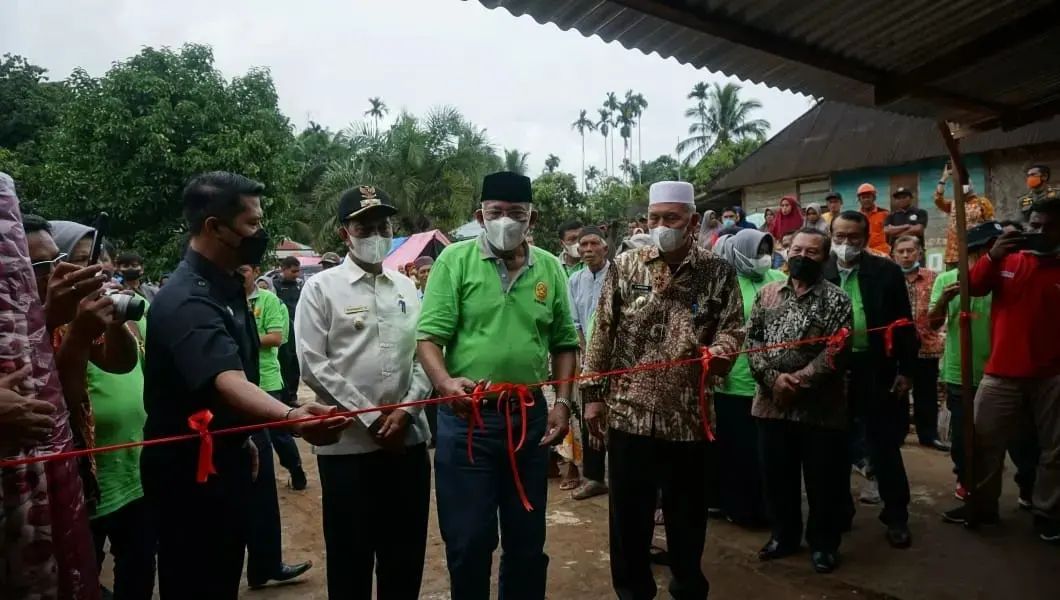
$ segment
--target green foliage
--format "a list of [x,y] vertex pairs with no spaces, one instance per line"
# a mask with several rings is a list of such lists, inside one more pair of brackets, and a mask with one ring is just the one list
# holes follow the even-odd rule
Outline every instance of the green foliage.
[[554,173],[560,164],[560,158],[553,154],[549,154],[545,162],[545,168],[548,173]]
[[680,180],[682,174],[687,175],[691,170],[687,168],[683,168],[679,161],[671,155],[662,155],[657,158],[649,162],[642,164],[639,172],[642,184],[650,186],[653,183],[660,181],[671,181]]
[[692,164],[712,152],[716,146],[749,138],[763,141],[770,126],[769,122],[763,119],[751,119],[751,113],[762,108],[762,104],[756,99],[744,100],[740,98],[740,85],[729,83],[724,86],[716,83],[709,87],[704,83],[697,83],[687,97],[696,100],[696,104],[686,111],[686,116],[694,120],[688,129],[689,137],[678,143],[677,152],[684,155],[686,164]]
[[[46,70],[30,63],[21,56],[6,54],[0,59],[0,147],[14,150],[25,144],[31,144],[48,129],[57,123],[60,105],[65,98],[65,87],[60,83],[48,83],[45,75]],[[27,150],[23,148],[22,155],[28,154]]]
[[525,175],[528,169],[527,161],[529,154],[521,152],[517,149],[506,149],[504,154],[503,163],[503,170]]
[[535,210],[537,214],[537,220],[534,226],[534,244],[556,253],[560,250],[560,244],[555,232],[561,223],[572,219],[583,220],[587,218],[585,198],[578,190],[575,176],[569,173],[559,172],[546,172],[533,181],[532,185]]
[[214,67],[212,51],[206,46],[188,45],[179,50],[146,48],[127,61],[116,63],[103,77],[94,78],[78,68],[68,80],[70,97],[62,107],[56,127],[40,143],[41,164],[30,172],[25,185],[29,196],[39,199],[39,210],[47,217],[89,222],[102,210],[112,215],[111,237],[122,247],[138,249],[146,253],[150,272],[168,270],[176,263],[183,230],[180,194],[187,177],[204,171],[229,170],[262,181],[267,187],[264,210],[273,235],[284,230],[297,169],[289,151],[294,141],[287,118],[278,109],[276,92],[268,70],[253,70],[228,82]]
[[705,189],[712,181],[732,168],[756,150],[764,142],[758,138],[744,138],[734,142],[730,141],[716,144],[710,153],[704,156],[693,168],[692,181],[697,190]]

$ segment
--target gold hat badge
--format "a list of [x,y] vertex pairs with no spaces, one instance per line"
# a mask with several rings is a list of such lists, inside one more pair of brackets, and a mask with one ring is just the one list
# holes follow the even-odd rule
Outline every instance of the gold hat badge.
[[374,186],[359,186],[359,191],[363,198],[360,203],[360,207],[364,208],[381,204],[381,200],[377,198],[377,192]]

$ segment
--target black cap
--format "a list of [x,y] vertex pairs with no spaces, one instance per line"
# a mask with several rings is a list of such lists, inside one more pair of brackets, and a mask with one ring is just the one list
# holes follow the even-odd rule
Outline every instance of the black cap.
[[828,193],[825,197],[825,198],[826,203],[827,201],[834,198],[839,200],[842,201],[842,198],[840,193],[832,191]]
[[975,249],[986,245],[1001,235],[1004,231],[1000,223],[996,221],[987,221],[971,228],[967,232],[967,247],[970,249]]
[[494,200],[518,203],[532,203],[532,190],[530,178],[513,172],[504,171],[487,175],[483,180],[482,201]]
[[340,198],[338,208],[338,219],[341,224],[353,218],[366,217],[378,218],[391,216],[397,213],[397,209],[390,204],[389,196],[383,191],[371,186],[362,186],[347,189]]
[[891,197],[907,196],[911,198],[914,196],[911,190],[905,187],[899,187],[895,189]]

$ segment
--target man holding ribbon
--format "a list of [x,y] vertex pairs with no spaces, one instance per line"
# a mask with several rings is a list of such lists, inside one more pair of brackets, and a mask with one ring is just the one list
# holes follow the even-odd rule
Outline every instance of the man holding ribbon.
[[[241,264],[259,264],[268,247],[268,236],[262,226],[261,198],[265,185],[233,173],[215,172],[193,177],[183,192],[184,216],[191,236],[186,256],[156,299],[148,315],[144,374],[145,438],[149,440],[200,432],[200,439],[174,441],[144,447],[141,457],[141,476],[145,497],[159,516],[159,589],[161,600],[237,598],[248,533],[246,512],[252,501],[254,467],[248,431],[213,437],[207,431],[255,423],[295,421],[291,428],[315,445],[334,443],[350,419],[328,415],[336,410],[315,403],[291,408],[259,388],[259,344],[257,329],[246,300],[242,277],[236,271]],[[319,417],[311,422],[297,422],[306,417]]]
[[[565,271],[555,256],[526,242],[527,232],[535,221],[530,178],[510,172],[499,172],[484,177],[481,207],[475,215],[485,230],[478,238],[449,245],[436,260],[424,298],[418,329],[418,355],[440,397],[453,398],[479,390],[474,399],[458,398],[439,407],[435,463],[437,507],[454,600],[486,600],[489,596],[492,554],[498,543],[498,514],[501,534],[500,594],[501,598],[544,599],[548,556],[544,553],[548,447],[562,440],[568,430],[571,411],[570,392],[578,341],[569,306]],[[549,412],[540,389],[526,386],[549,379],[549,355],[556,392],[556,406]]]
[[[657,182],[649,190],[649,223],[653,245],[618,255],[606,275],[585,362],[587,374],[602,374],[582,384],[586,418],[593,436],[603,437],[606,422],[610,485],[610,553],[612,580],[619,599],[654,599],[656,592],[650,561],[657,492],[661,491],[672,576],[670,592],[676,599],[706,599],[710,587],[700,567],[707,525],[708,438],[714,437],[710,427],[709,376],[717,378],[726,375],[744,339],[742,297],[733,266],[692,242],[699,225],[692,184],[684,182]],[[676,363],[660,373],[657,369],[605,374],[657,363]]]

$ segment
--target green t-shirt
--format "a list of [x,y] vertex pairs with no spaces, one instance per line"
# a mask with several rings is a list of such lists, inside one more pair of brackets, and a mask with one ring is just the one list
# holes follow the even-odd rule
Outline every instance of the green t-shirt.
[[[990,319],[992,298],[988,295],[983,297],[972,297],[970,307],[973,316],[970,322],[972,338],[971,344],[973,385],[977,386],[982,378],[985,364],[989,358],[991,346]],[[953,298],[947,308],[946,334],[942,366],[939,380],[945,383],[957,385],[961,385],[961,371],[959,329],[960,298]],[[937,277],[931,292],[929,305],[934,306],[940,298],[945,287],[958,282],[958,271],[954,269],[940,273]]]
[[567,265],[563,260],[561,255],[558,259],[563,267],[564,271],[568,278],[572,274],[582,270],[585,268],[585,263],[580,261],[576,263],[572,266]]
[[[146,316],[136,324],[140,334],[138,342],[140,356],[134,368],[129,373],[117,374],[106,372],[89,362],[86,375],[88,395],[93,409],[95,425],[95,443],[97,447],[143,440],[143,429],[146,419],[146,413],[143,401],[144,381],[142,367],[143,353],[143,341],[146,337]],[[140,460],[141,448],[135,447],[95,455],[98,482],[100,490],[100,500],[92,517],[97,518],[112,513],[143,496],[140,475]]]
[[[729,374],[721,385],[715,391],[725,394],[743,396],[755,396],[756,381],[751,374],[746,353],[741,353],[734,362]],[[780,271],[771,269],[765,273],[762,281],[756,281],[739,274],[737,278],[743,301],[743,311],[745,322],[749,319],[758,291],[767,283],[786,280],[786,275]]]
[[[286,307],[276,294],[267,290],[258,290],[249,300],[256,321],[259,337],[270,333],[279,332],[283,333],[283,342],[287,341],[290,317]],[[281,373],[278,355],[279,347],[261,347],[259,361],[260,381],[259,385],[264,391],[273,392],[282,390],[284,385]]]
[[853,317],[852,348],[853,352],[863,352],[869,350],[869,338],[867,322],[859,284],[857,270],[851,271],[847,276],[841,269],[840,274],[843,291],[847,293],[851,301]]
[[432,339],[444,347],[447,369],[452,377],[466,377],[473,380],[488,379],[496,383],[530,383],[547,380],[549,372],[548,360],[550,352],[578,349],[578,336],[573,324],[567,295],[567,277],[558,259],[545,250],[529,245],[531,256],[523,272],[504,290],[496,262],[481,238],[451,244],[438,257],[432,269],[430,283],[425,290],[418,327],[418,340]]

